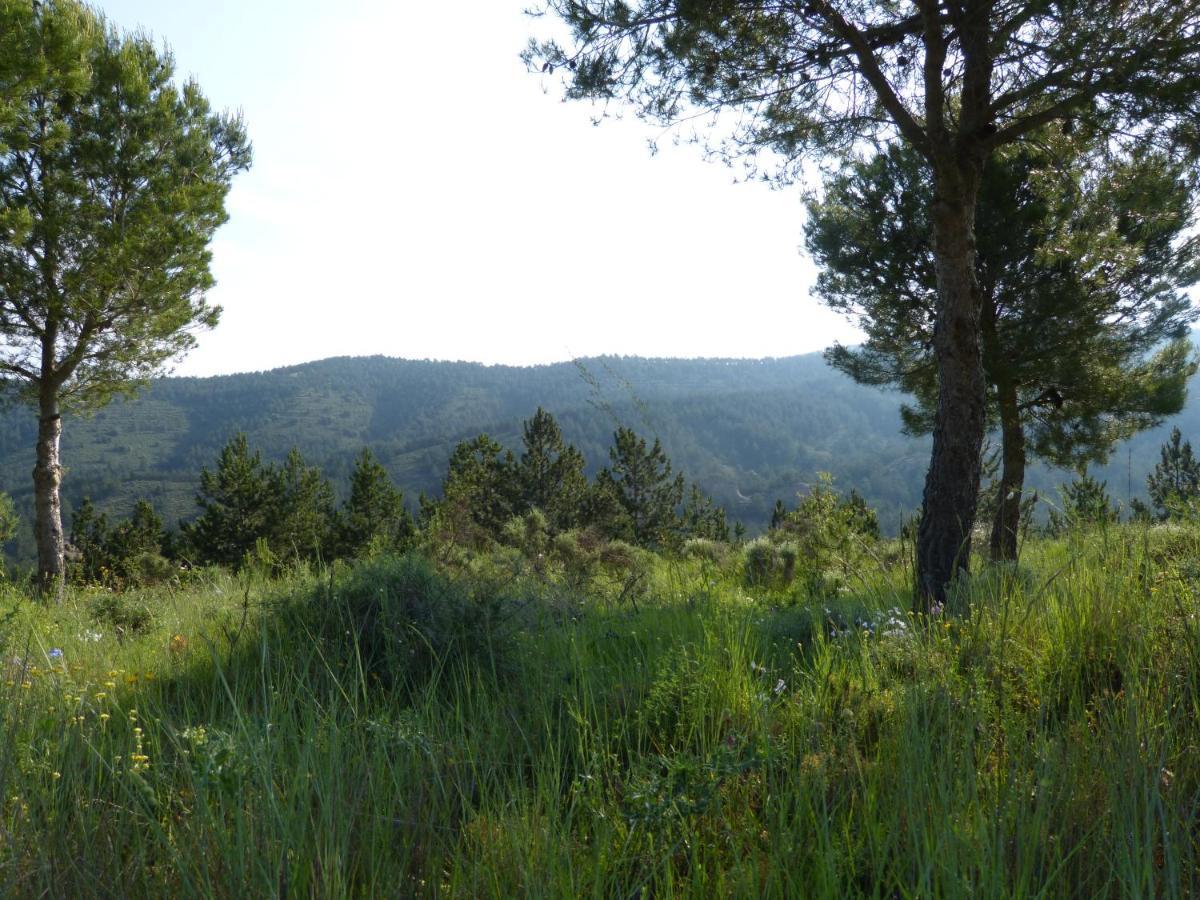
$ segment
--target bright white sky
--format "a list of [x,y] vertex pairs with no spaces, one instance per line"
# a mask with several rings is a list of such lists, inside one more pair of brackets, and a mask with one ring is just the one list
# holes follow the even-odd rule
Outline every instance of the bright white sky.
[[801,254],[803,216],[798,190],[773,191],[760,184],[734,184],[731,170],[702,160],[696,147],[665,145],[656,157],[646,147],[655,130],[633,119],[593,126],[588,105],[561,103],[517,57],[538,24],[521,14],[530,0],[468,0],[408,3],[385,0],[96,0],[115,24],[147,30],[174,50],[181,75],[193,74],[216,107],[243,110],[255,151],[255,167],[236,182],[229,200],[231,219],[213,244],[217,286],[209,299],[225,307],[221,323],[175,371],[203,375],[265,369],[331,356],[367,354],[527,365],[606,353],[658,356],[785,356],[857,339],[853,328],[808,295],[814,268]]

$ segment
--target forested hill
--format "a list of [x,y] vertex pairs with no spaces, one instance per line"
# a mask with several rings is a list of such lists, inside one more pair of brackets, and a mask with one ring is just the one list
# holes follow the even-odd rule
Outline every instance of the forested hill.
[[[567,437],[584,452],[592,473],[605,463],[614,428],[623,424],[646,436],[659,436],[674,463],[752,530],[764,524],[777,497],[791,502],[821,470],[833,473],[841,486],[857,488],[880,512],[884,527],[894,528],[901,515],[918,506],[929,444],[900,434],[899,395],[857,385],[825,364],[819,353],[772,360],[673,360],[608,357],[526,368],[382,358],[337,358],[268,372],[208,378],[171,378],[157,381],[134,401],[119,401],[90,418],[69,418],[64,426],[65,500],[68,513],[85,494],[111,513],[126,514],[137,498],[149,498],[171,524],[192,514],[200,467],[211,467],[221,447],[239,429],[270,459],[281,459],[293,445],[343,488],[355,452],[370,445],[414,504],[420,491],[437,493],[452,445],[483,430],[514,449],[520,444],[520,423],[541,404],[558,418]],[[36,422],[31,411],[18,405],[0,412],[0,488],[11,494],[28,517]],[[1134,442],[1133,479],[1136,494],[1163,438],[1161,431]],[[1126,497],[1126,456],[1121,450],[1108,476],[1114,497]],[[1180,418],[1185,434],[1195,435],[1200,418],[1195,404]],[[1034,472],[1032,483],[1046,487],[1064,479],[1063,473]]]

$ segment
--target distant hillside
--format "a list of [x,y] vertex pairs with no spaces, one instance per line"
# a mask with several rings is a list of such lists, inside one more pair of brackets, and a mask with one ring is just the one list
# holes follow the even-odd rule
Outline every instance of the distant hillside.
[[[199,470],[212,464],[227,439],[239,429],[270,459],[281,459],[293,445],[343,488],[355,452],[370,445],[414,504],[419,492],[436,493],[453,444],[484,430],[514,450],[520,443],[520,422],[542,404],[559,419],[568,438],[583,451],[593,472],[605,463],[612,433],[619,424],[661,439],[674,464],[753,530],[763,526],[777,497],[790,501],[822,471],[831,471],[844,488],[856,487],[879,511],[889,530],[919,503],[929,444],[900,434],[899,394],[858,386],[826,365],[819,354],[767,360],[673,360],[607,357],[533,368],[381,358],[337,358],[268,372],[208,378],[171,378],[157,381],[134,401],[119,401],[90,418],[69,418],[63,430],[66,517],[85,495],[113,514],[124,515],[138,498],[149,498],[171,524],[192,515]],[[30,410],[17,406],[0,412],[0,488],[13,495],[24,517],[29,518],[35,423]],[[1131,481],[1138,495],[1167,429],[1134,440]],[[1127,458],[1123,447],[1103,473],[1115,498],[1125,499]],[[1186,434],[1200,436],[1200,404],[1193,402],[1178,421]],[[1069,476],[1036,470],[1032,485],[1048,488]],[[28,528],[9,551],[27,559],[33,550]]]

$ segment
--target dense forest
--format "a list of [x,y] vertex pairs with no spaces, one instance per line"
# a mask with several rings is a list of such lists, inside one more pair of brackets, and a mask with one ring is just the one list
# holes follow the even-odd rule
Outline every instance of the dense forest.
[[[437,494],[454,444],[484,431],[509,448],[520,445],[520,425],[540,404],[555,415],[567,439],[584,453],[589,476],[605,464],[613,433],[620,425],[659,439],[675,465],[752,533],[765,527],[777,498],[791,502],[827,470],[845,489],[854,488],[879,512],[881,527],[889,534],[918,506],[929,444],[901,434],[901,394],[860,386],[828,366],[819,354],[767,360],[673,360],[606,357],[538,367],[512,367],[381,358],[338,358],[268,372],[206,378],[169,378],[156,381],[136,399],[115,402],[91,417],[70,421],[64,437],[64,499],[68,518],[86,495],[110,515],[128,515],[138,499],[149,499],[169,526],[194,516],[199,473],[238,430],[270,460],[281,461],[294,446],[344,493],[356,452],[368,445],[414,506],[420,493]],[[14,402],[0,412],[0,489],[9,492],[27,523],[32,511],[30,470],[36,427],[30,410]],[[1108,466],[1092,470],[1118,500],[1141,495],[1168,425],[1117,448]],[[1056,486],[1072,475],[1042,468],[1032,472],[1031,486],[1054,499]],[[1200,432],[1200,408],[1193,402],[1175,421],[1187,436]],[[26,561],[34,554],[30,530],[23,526],[8,552]]]

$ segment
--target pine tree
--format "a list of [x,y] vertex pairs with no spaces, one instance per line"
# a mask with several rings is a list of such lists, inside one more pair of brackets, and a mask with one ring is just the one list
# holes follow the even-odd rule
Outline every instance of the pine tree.
[[111,523],[106,514],[98,513],[90,499],[86,497],[72,517],[70,540],[77,562],[72,566],[73,577],[85,583],[122,586],[137,578],[140,561],[147,555],[160,556],[165,536],[162,521],[148,500],[138,500],[130,519]]
[[657,437],[651,448],[630,429],[622,427],[614,435],[614,444],[610,449],[610,466],[601,474],[613,485],[616,495],[628,518],[631,537],[639,546],[660,547],[671,544],[678,536],[680,521],[677,510],[683,498],[685,482],[682,475],[672,476],[672,467]]
[[195,344],[194,331],[215,325],[220,309],[206,304],[205,293],[213,283],[209,242],[226,217],[225,199],[234,176],[250,166],[250,146],[239,118],[215,113],[194,81],[177,79],[173,57],[145,34],[122,34],[89,5],[75,0],[0,2],[0,310],[0,378],[18,384],[38,417],[34,494],[39,588],[51,592],[64,574],[60,444],[63,414],[100,407],[117,394],[130,392]]
[[486,434],[481,434],[473,439],[461,442],[456,446],[450,458],[447,475],[443,483],[443,496],[434,508],[440,531],[448,530],[447,537],[451,542],[463,545],[481,544],[498,538],[516,508],[517,481],[514,455]]
[[539,407],[533,417],[522,424],[524,449],[516,468],[516,500],[513,513],[520,516],[535,508],[542,511],[552,532],[564,531],[577,526],[580,522],[585,495],[588,488],[583,455],[574,447],[564,441],[560,427],[551,414]]
[[775,530],[782,527],[786,521],[787,517],[787,509],[782,499],[777,499],[772,514],[769,526],[769,530]]
[[120,578],[132,577],[134,564],[138,557],[148,554],[160,555],[165,535],[162,521],[149,501],[142,499],[136,503],[130,519],[116,524],[111,531],[107,547],[107,555],[111,561],[111,567]]
[[392,552],[403,550],[411,541],[414,531],[412,519],[404,505],[402,493],[395,487],[386,470],[374,457],[369,448],[364,448],[356,461],[350,480],[350,493],[337,518],[339,555],[350,558],[359,557],[373,548]]
[[1119,512],[1113,505],[1107,490],[1107,482],[1098,481],[1088,474],[1084,473],[1074,481],[1061,486],[1062,508],[1060,512],[1051,508],[1047,528],[1052,533],[1062,533],[1072,526],[1108,524],[1118,522]]
[[[992,559],[1016,559],[1027,455],[1067,468],[1104,461],[1113,445],[1181,410],[1196,362],[1186,330],[1195,315],[1184,289],[1200,275],[1200,243],[1187,240],[1195,181],[1187,164],[1154,151],[1109,158],[1102,166],[1090,157],[1098,150],[1080,139],[1044,133],[1040,149],[1022,148],[998,153],[985,172],[976,226],[976,266],[983,300],[981,330],[990,422],[1000,430],[999,478],[984,497],[993,520],[990,545]],[[896,146],[869,159],[852,163],[829,182],[822,201],[808,204],[807,247],[822,268],[816,291],[828,305],[861,323],[868,338],[854,349],[836,345],[826,352],[828,361],[861,383],[898,386],[918,401],[903,410],[906,431],[923,435],[933,428],[940,387],[933,347],[937,284],[930,208],[934,192],[916,150]]]
[[694,482],[689,489],[683,510],[681,526],[681,535],[686,538],[693,537],[725,542],[729,541],[729,529],[725,510],[721,507],[716,506],[712,498],[702,492]]
[[1196,500],[1200,495],[1200,462],[1194,456],[1190,441],[1183,441],[1180,428],[1172,428],[1170,440],[1162,446],[1160,461],[1148,477],[1147,486],[1151,503],[1158,518],[1164,520],[1170,517],[1173,511]]
[[308,465],[296,448],[292,448],[282,466],[269,470],[269,519],[266,535],[270,549],[278,560],[313,560],[321,557],[330,540],[334,509],[333,489],[330,484],[317,467]]
[[108,546],[110,539],[110,529],[107,516],[98,512],[90,498],[85,497],[79,507],[73,514],[70,535],[70,543],[78,562],[76,578],[86,583],[101,583],[112,565],[108,557]]
[[215,472],[203,469],[200,476],[200,490],[195,499],[202,513],[196,519],[184,526],[184,537],[197,561],[234,567],[241,564],[246,554],[253,550],[258,539],[269,534],[274,492],[271,471],[263,465],[260,452],[250,451],[245,434],[239,433],[233,437],[221,451]]

